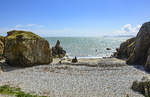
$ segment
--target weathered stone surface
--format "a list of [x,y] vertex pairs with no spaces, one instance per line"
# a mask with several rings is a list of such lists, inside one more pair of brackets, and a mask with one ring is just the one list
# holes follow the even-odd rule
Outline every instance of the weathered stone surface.
[[115,49],[118,51],[114,53],[114,56],[118,58],[122,58],[120,59],[124,58],[128,58],[132,52],[135,46],[135,37],[131,38],[122,43],[121,42],[120,48]]
[[143,77],[141,81],[134,81],[131,88],[135,91],[139,92],[143,94],[147,97],[149,97],[150,95],[150,91],[149,93],[150,89],[150,76],[145,76],[147,77]]
[[150,47],[147,54],[148,55],[147,60],[145,65],[145,69],[148,71],[150,71]]
[[145,65],[148,55],[147,52],[148,54],[148,50],[150,47],[150,22],[146,22],[148,23],[144,23],[140,29],[140,30],[137,35],[136,37],[135,44],[135,48],[133,52],[132,53],[132,57],[129,57],[128,59],[128,63],[131,64],[140,64]]
[[31,32],[22,31],[18,31],[14,30],[14,31],[7,32],[8,35],[5,38],[5,46],[4,55],[6,59],[6,61],[9,65],[16,66],[33,66],[35,65],[50,64],[48,63],[52,62],[51,52],[50,50],[48,41],[35,34]]
[[119,50],[118,48],[116,53],[114,53],[114,55],[115,57],[120,58],[127,58],[127,59],[126,63],[129,64],[135,64],[144,65],[146,70],[149,70],[150,72],[150,51],[148,52],[149,47],[150,49],[150,22],[147,22],[143,24],[138,33],[136,37],[134,38],[132,38],[121,44]]
[[0,36],[0,60],[3,59],[3,55],[4,47],[4,37],[2,36]]
[[53,47],[52,48],[52,56],[55,58],[62,58],[66,55],[66,51],[64,50],[63,49],[60,45],[60,41],[58,39],[57,42],[55,46]]

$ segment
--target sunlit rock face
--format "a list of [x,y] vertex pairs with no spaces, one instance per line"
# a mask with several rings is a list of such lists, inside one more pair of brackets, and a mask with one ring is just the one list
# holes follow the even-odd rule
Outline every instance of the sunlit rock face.
[[55,58],[62,58],[66,55],[66,51],[64,50],[63,49],[60,45],[60,41],[58,39],[57,42],[55,46],[53,47],[52,48],[52,56]]
[[5,47],[4,54],[6,61],[9,65],[22,67],[31,66],[37,65],[48,64],[52,62],[51,52],[48,41],[35,34],[31,32],[23,31],[18,31],[14,30],[14,31],[7,32],[7,36],[5,38],[5,44],[4,49]]

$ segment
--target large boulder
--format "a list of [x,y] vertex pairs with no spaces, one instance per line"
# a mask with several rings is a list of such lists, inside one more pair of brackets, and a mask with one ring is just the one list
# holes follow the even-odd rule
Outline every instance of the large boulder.
[[52,62],[51,52],[48,41],[35,34],[31,32],[24,31],[20,31],[12,30],[14,31],[7,32],[7,36],[5,37],[4,54],[6,61],[9,65],[22,67],[31,66],[37,65],[48,64]]
[[55,46],[53,47],[52,48],[52,56],[55,58],[62,58],[66,55],[66,51],[64,50],[63,49],[60,45],[60,41],[58,39],[57,42]]
[[143,94],[146,96],[144,97],[150,97],[150,76],[146,76],[144,77],[139,81],[135,80],[137,81],[134,81],[131,87],[132,90],[133,88],[133,90]]

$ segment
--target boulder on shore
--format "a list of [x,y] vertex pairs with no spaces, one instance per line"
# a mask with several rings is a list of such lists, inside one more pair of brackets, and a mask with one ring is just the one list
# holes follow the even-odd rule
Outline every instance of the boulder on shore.
[[7,32],[7,36],[5,38],[4,53],[5,59],[6,57],[6,62],[10,65],[15,66],[24,67],[37,65],[48,64],[52,62],[51,52],[48,41],[33,33],[32,32],[22,31],[12,30],[14,31]]
[[72,59],[72,63],[77,63],[78,61],[77,57],[75,56],[76,57]]
[[52,48],[52,56],[55,58],[62,58],[66,55],[66,51],[64,50],[63,49],[60,45],[60,41],[58,39],[57,42],[55,46],[53,47]]
[[150,91],[149,93],[150,89],[150,76],[146,76],[144,77],[139,81],[134,81],[131,88],[135,91],[136,91],[143,94],[147,97],[149,97],[150,95]]

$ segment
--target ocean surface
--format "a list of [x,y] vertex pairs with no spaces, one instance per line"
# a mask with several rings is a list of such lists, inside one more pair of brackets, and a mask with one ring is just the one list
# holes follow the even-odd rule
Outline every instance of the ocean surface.
[[[54,46],[55,45],[57,40],[60,40],[61,44],[61,45],[66,51],[68,56],[72,58],[72,57],[76,56],[81,58],[92,58],[107,57],[111,56],[113,53],[114,51],[115,53],[116,48],[118,48],[122,42],[130,38],[131,37],[46,37],[48,38],[44,38],[50,43],[50,47]],[[106,48],[111,48],[111,50],[106,50]]]

